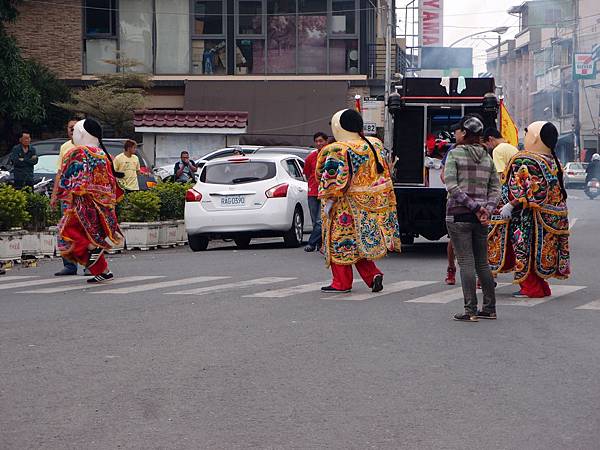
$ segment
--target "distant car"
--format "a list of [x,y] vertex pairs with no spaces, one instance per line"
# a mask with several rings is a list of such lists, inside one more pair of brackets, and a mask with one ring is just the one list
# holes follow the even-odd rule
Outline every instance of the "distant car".
[[[218,158],[235,156],[237,152],[242,152],[247,155],[255,152],[260,146],[239,145],[241,146],[235,146],[218,149],[208,153],[199,159],[195,160],[191,154],[190,156],[195,163],[199,170],[209,161]],[[174,181],[174,169],[175,163],[172,164],[161,166],[154,169],[154,175],[164,181]]]
[[585,183],[586,173],[586,169],[583,163],[579,162],[568,162],[565,166],[563,171],[564,177],[564,183],[566,188],[571,188],[575,186],[583,186]]
[[[31,145],[35,147],[38,157],[38,162],[34,167],[34,183],[37,183],[44,178],[50,178],[54,180],[56,173],[60,147],[68,138],[60,138],[58,139],[51,139],[42,141],[34,142]],[[139,146],[137,152],[141,168],[138,177],[139,185],[141,190],[146,190],[155,185],[156,180],[151,171],[146,158]],[[103,142],[108,152],[113,158],[122,152],[124,143],[127,139],[104,139]],[[0,163],[0,165],[11,169],[8,165],[8,154]],[[12,173],[7,182],[12,184]]]
[[217,159],[205,163],[195,186],[187,191],[185,209],[185,222],[190,248],[194,251],[205,250],[211,239],[233,238],[238,248],[247,248],[254,237],[271,237],[282,236],[287,247],[297,247],[301,245],[304,231],[312,230],[307,200],[308,186],[302,171],[303,159],[293,155],[266,153]]

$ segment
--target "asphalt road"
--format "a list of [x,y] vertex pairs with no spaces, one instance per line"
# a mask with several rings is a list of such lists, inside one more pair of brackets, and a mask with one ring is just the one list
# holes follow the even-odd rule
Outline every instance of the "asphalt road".
[[[600,200],[588,201],[581,191],[571,191],[573,278],[554,284],[556,297],[539,304],[519,304],[510,298],[514,286],[499,287],[499,320],[467,324],[450,321],[451,314],[462,311],[459,291],[442,283],[446,267],[443,243],[419,243],[380,262],[386,278],[383,294],[373,296],[359,280],[351,294],[325,296],[317,290],[330,279],[319,255],[264,242],[238,252],[230,243],[216,242],[207,252],[193,253],[187,248],[130,253],[111,257],[110,264],[117,277],[112,284],[87,290],[83,276],[55,282],[52,273],[60,267],[60,260],[42,262],[38,268],[14,270],[0,279],[0,449],[206,449],[270,448],[303,449],[600,449],[600,310],[599,243]],[[510,284],[508,275],[498,280]]]

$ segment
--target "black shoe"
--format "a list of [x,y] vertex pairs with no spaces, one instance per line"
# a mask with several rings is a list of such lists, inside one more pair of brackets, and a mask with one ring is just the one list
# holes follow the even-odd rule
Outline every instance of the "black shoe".
[[512,297],[517,298],[529,298],[529,296],[525,294],[521,291],[520,290],[518,291],[513,293],[512,296]]
[[77,272],[75,271],[70,270],[66,268],[64,268],[58,272],[57,272],[53,275],[58,276],[68,276],[77,275]]
[[97,263],[100,258],[103,254],[105,250],[104,248],[97,247],[95,248],[89,252],[89,257],[88,262],[86,267],[89,269],[90,268]]
[[6,274],[6,270],[1,268],[0,269],[0,275],[4,275]]
[[373,279],[372,292],[377,293],[375,292],[379,292],[383,290],[383,274],[376,274]]
[[345,290],[341,289],[337,289],[331,286],[323,286],[325,287],[321,287],[321,291],[331,293],[347,293],[351,292],[351,289],[347,289]]
[[304,251],[307,252],[314,252],[316,248],[314,246],[310,245],[306,245],[304,248]]
[[95,284],[110,281],[114,278],[114,276],[111,272],[107,272],[107,273],[94,276],[93,278],[89,278],[86,283]]
[[497,319],[497,316],[495,312],[478,311],[477,313],[477,317],[482,319],[495,320]]
[[477,315],[470,315],[465,313],[463,314],[457,314],[453,316],[453,320],[467,322],[478,322],[478,318]]

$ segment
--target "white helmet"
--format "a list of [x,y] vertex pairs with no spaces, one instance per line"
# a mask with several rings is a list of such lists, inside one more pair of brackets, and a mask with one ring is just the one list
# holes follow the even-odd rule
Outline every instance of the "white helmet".
[[591,160],[594,161],[599,161],[600,159],[600,154],[596,153],[594,155],[593,153]]

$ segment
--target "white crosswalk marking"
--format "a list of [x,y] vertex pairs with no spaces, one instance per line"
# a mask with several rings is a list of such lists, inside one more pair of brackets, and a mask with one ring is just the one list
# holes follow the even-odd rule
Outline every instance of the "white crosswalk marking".
[[[446,291],[442,291],[431,294],[414,299],[406,301],[406,303],[419,303],[442,304],[446,304],[463,298],[462,288],[454,288]],[[497,289],[505,286],[510,284],[508,283],[498,283]],[[478,295],[481,295],[481,291],[478,291]]]
[[346,294],[335,294],[328,297],[322,297],[322,299],[326,299],[342,301],[362,301],[381,296],[397,293],[402,291],[437,283],[437,281],[402,281],[390,284],[384,286],[384,291],[377,293],[370,292],[368,293]]
[[300,294],[320,290],[320,287],[327,285],[329,281],[320,281],[286,288],[261,292],[242,296],[245,297],[250,297],[273,298],[280,298],[290,296],[296,294]]
[[23,280],[33,278],[37,278],[37,276],[3,276],[1,277],[0,278],[0,287],[3,287],[3,283],[7,282],[8,281]]
[[217,285],[175,292],[167,293],[167,295],[202,295],[217,291],[226,290],[226,289],[243,288],[256,285],[270,284],[280,282],[293,280],[297,278],[275,277],[265,277],[256,279]]
[[94,288],[105,287],[108,285],[121,284],[132,282],[150,280],[150,279],[165,278],[162,276],[132,276],[128,277],[116,278],[112,281],[105,283],[99,283],[93,284],[87,283],[83,277],[79,277],[80,284],[76,286],[46,288],[24,291],[18,292],[18,293],[41,294],[45,294],[79,290]]
[[156,290],[176,286],[180,286],[200,283],[230,278],[229,276],[201,276],[197,277],[153,283],[144,284],[132,286],[106,290],[98,292],[94,292],[94,294],[127,294],[152,290]]
[[505,299],[497,300],[497,305],[504,306],[514,306],[533,307],[546,302],[550,301],[586,288],[586,286],[557,285],[556,285],[551,285],[552,295],[547,297],[539,298],[514,299],[510,300]]
[[81,282],[85,282],[85,278],[81,276],[63,276],[49,279],[45,279],[37,280],[39,279],[2,284],[0,286],[3,289],[8,289],[25,288],[34,287],[40,285],[68,283],[77,281]]
[[600,310],[600,299],[593,301],[580,306],[574,309],[583,310]]

